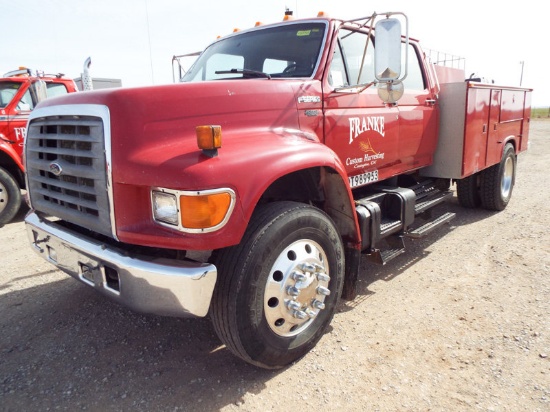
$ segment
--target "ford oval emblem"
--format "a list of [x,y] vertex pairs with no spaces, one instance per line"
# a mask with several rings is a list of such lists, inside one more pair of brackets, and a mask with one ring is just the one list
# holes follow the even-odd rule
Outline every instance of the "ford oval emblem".
[[60,164],[55,162],[51,162],[53,163],[50,163],[49,168],[50,172],[56,176],[60,176],[62,173],[62,168]]

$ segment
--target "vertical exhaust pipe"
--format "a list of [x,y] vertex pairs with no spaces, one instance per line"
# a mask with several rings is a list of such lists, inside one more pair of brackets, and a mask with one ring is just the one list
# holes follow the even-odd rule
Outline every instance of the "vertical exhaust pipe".
[[84,65],[82,77],[82,83],[83,91],[89,91],[93,90],[93,85],[92,78],[90,74],[89,68],[91,64],[91,57],[89,57],[85,60]]

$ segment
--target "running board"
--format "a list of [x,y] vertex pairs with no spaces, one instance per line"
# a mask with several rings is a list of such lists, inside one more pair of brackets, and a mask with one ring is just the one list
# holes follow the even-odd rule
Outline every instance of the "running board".
[[418,228],[408,232],[405,235],[410,238],[417,239],[422,238],[426,236],[434,230],[439,227],[449,222],[454,218],[455,218],[456,214],[451,212],[447,212],[441,216],[423,225]]
[[368,255],[368,260],[375,263],[384,265],[393,259],[405,252],[405,246],[403,237],[394,235],[385,239],[388,246],[388,249],[381,250],[377,249],[372,250]]
[[415,215],[423,213],[437,205],[452,197],[453,193],[450,191],[436,191],[436,192],[425,198],[421,200],[418,200],[415,206]]

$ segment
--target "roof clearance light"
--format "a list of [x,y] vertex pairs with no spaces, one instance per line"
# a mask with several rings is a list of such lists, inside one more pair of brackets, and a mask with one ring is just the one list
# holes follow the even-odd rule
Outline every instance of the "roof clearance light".
[[283,20],[283,21],[287,21],[294,20],[293,11],[286,9],[285,14]]
[[210,157],[215,157],[218,153],[217,149],[222,148],[222,141],[221,126],[217,125],[203,125],[196,127],[197,144],[199,149],[203,150],[204,154]]
[[326,18],[329,17],[328,13],[327,13],[323,11],[319,11],[317,17],[321,18],[324,17]]
[[258,21],[255,23],[255,27],[261,26],[264,24],[262,22]]
[[181,223],[184,229],[188,229],[203,230],[216,227],[221,224],[225,220],[232,205],[232,197],[231,193],[225,192],[213,193],[194,196],[187,196],[183,195],[180,197]]

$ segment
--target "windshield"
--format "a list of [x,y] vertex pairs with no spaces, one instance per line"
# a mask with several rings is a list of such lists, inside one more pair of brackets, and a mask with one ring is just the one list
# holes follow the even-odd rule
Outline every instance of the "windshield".
[[270,78],[311,77],[317,66],[326,31],[326,22],[305,22],[288,24],[245,32],[221,40],[211,45],[198,59],[193,66],[181,80],[185,82],[194,82],[223,79],[238,78],[254,78],[263,77]]
[[3,81],[0,84],[0,108],[5,108],[11,101],[19,89],[22,83],[21,82]]

